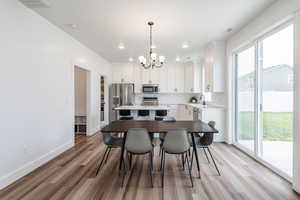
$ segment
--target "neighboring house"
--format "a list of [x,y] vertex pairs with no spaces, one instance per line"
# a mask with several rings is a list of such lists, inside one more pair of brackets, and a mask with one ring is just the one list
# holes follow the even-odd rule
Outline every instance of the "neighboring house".
[[[293,91],[293,69],[291,66],[287,65],[276,65],[278,66],[274,66],[267,68],[263,69],[262,77],[261,77],[263,81],[263,90],[266,91],[280,91],[282,92]],[[253,72],[245,75],[239,78],[239,91],[248,91],[250,87],[252,90],[254,87],[254,74]]]
[[[262,77],[263,83],[263,91],[262,96],[263,112],[293,112],[293,67],[286,65],[278,65],[263,69]],[[239,78],[239,94],[240,104],[238,105],[239,111],[252,112],[254,111],[254,73],[249,73]]]

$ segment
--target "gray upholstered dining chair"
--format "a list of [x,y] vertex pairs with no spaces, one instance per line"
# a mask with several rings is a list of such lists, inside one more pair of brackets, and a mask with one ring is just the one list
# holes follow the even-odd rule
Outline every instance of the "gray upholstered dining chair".
[[[149,169],[152,188],[153,186],[152,172],[153,170],[153,146],[148,132],[147,129],[141,128],[132,128],[128,130],[126,139],[125,143],[126,157],[129,163],[129,168],[131,168],[132,155],[138,155],[149,154]],[[126,166],[123,176],[122,183],[122,187],[123,185],[126,174]]]
[[[219,176],[221,176],[220,172],[214,159],[211,152],[209,147],[213,142],[214,134],[209,133],[205,133],[199,138],[197,138],[196,143],[197,148],[202,148],[209,163],[210,163],[208,156],[206,152],[206,149],[210,155],[210,156],[217,171]],[[210,127],[215,128],[216,124],[215,121],[210,121],[208,124]],[[192,157],[192,166],[193,164],[193,156],[195,152],[193,150]]]
[[[179,154],[184,155],[187,159],[187,154],[190,148],[190,144],[188,138],[187,131],[184,129],[172,129],[167,132],[163,145],[163,152],[161,158],[162,170],[162,187],[164,187],[164,170],[165,166],[166,154]],[[189,174],[192,186],[193,188],[193,182],[191,172],[191,166],[189,161],[187,162],[188,166]]]
[[102,137],[103,143],[107,146],[101,161],[99,165],[97,170],[96,175],[97,176],[102,165],[105,164],[108,158],[112,148],[122,148],[123,138],[117,137],[112,136],[111,133],[102,133]]

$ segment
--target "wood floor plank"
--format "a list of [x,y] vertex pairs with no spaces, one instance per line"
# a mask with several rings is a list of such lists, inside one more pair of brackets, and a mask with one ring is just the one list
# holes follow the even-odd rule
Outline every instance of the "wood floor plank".
[[96,170],[105,150],[105,146],[100,139],[100,133],[89,137],[82,135],[76,136],[76,144],[75,146],[26,176],[0,191],[0,200],[63,200],[87,200],[91,199],[112,200],[137,200],[141,199],[146,200],[217,200],[281,200],[285,199],[290,200],[300,200],[300,196],[292,190],[291,184],[231,145],[220,143],[215,143],[211,149],[222,175],[219,177],[212,163],[208,163],[203,151],[204,150],[198,149],[201,171],[201,179],[197,178],[197,169],[195,163],[192,171],[193,175],[194,187],[191,187],[188,171],[182,169],[181,157],[174,155],[166,155],[165,180],[164,188],[161,187],[161,172],[159,171],[160,161],[158,144],[155,149],[153,178],[154,188],[151,187],[148,164],[149,160],[147,155],[139,156],[135,156],[133,160],[133,170],[129,171],[126,177],[124,187],[121,187],[122,174],[119,173],[118,166],[120,151],[119,149],[113,149],[108,160],[101,169],[97,177]]

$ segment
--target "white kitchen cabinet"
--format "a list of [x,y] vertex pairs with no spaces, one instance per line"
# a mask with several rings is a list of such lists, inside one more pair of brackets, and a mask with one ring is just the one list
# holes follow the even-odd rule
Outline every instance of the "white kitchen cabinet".
[[113,82],[118,83],[132,83],[134,79],[133,75],[132,77],[133,69],[133,65],[130,63],[120,64],[116,63],[118,64],[114,64],[113,67],[114,71],[113,72]]
[[133,71],[132,75],[133,79],[133,82],[135,86],[135,93],[141,93],[142,91],[141,72],[142,74],[141,67],[137,65],[133,65]]
[[182,65],[174,64],[170,64],[168,67],[167,72],[168,70],[167,76],[164,77],[167,79],[168,89],[168,93],[183,93],[184,91],[184,68]]
[[215,121],[216,123],[216,128],[219,132],[219,133],[214,135],[214,141],[217,142],[221,142],[225,140],[224,136],[225,126],[225,110],[222,108],[206,108],[204,109],[199,109],[199,114],[198,118],[204,122],[207,123],[210,121]]
[[192,60],[194,61],[189,61],[184,64],[184,92],[187,93],[198,93],[202,91],[202,67],[200,62],[196,60]]
[[207,92],[224,92],[225,78],[226,55],[226,45],[224,41],[216,41],[218,42],[213,42],[206,47],[205,52],[205,57],[203,62],[204,84],[204,91]]
[[178,107],[175,103],[174,105],[167,105],[171,108],[168,110],[168,116],[170,117],[174,117],[177,121],[177,113]]

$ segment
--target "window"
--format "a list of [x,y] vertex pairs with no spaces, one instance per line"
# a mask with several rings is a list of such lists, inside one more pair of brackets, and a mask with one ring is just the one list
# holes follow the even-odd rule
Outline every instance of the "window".
[[293,76],[294,72],[293,65],[293,59],[294,55],[293,51],[294,37],[293,25],[289,25],[257,41],[249,48],[236,53],[236,140],[236,144],[253,152],[254,156],[262,159],[273,167],[292,177],[292,161],[293,153],[292,149],[293,117]]

